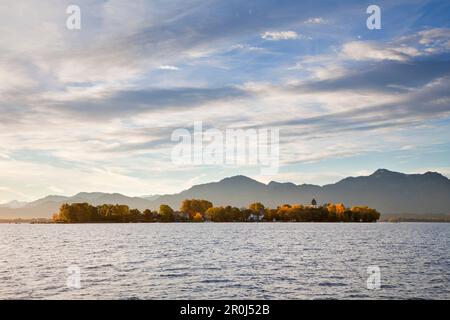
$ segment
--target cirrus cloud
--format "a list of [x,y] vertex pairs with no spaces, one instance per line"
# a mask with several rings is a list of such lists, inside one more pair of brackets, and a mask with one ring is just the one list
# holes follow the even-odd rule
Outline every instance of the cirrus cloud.
[[295,40],[300,38],[300,35],[296,33],[298,32],[292,31],[274,31],[270,32],[264,32],[261,36],[263,39],[272,41],[289,40]]

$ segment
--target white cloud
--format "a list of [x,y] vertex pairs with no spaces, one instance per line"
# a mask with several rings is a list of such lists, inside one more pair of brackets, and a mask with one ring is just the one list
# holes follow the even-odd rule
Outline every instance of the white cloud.
[[355,41],[344,44],[341,54],[342,54],[344,58],[356,60],[372,60],[379,61],[383,60],[402,61],[406,61],[410,56],[414,56],[418,54],[418,52],[415,48],[409,47],[388,48],[379,46],[374,43],[362,41]]
[[446,52],[450,49],[450,28],[434,28],[420,31],[411,35],[404,36],[399,38],[395,43],[401,46],[405,46],[406,45],[415,47],[420,52],[424,55],[429,54],[436,54]]
[[401,37],[390,42],[384,43],[379,43],[368,41],[354,41],[346,43],[342,47],[341,54],[347,58],[357,60],[370,60],[379,61],[383,60],[400,61],[406,61],[414,57],[430,55],[448,51],[450,48],[450,29],[442,28],[436,28],[427,30],[420,31],[411,35]]
[[285,40],[292,40],[299,39],[300,37],[301,36],[294,31],[278,31],[276,32],[266,32],[261,35],[262,38],[266,40],[274,41]]
[[180,70],[178,67],[170,65],[162,65],[158,67],[158,69],[163,70],[173,71],[177,71]]
[[442,42],[446,42],[450,37],[450,29],[448,28],[433,28],[435,29],[424,30],[417,33],[420,37],[419,43],[421,44],[430,46],[431,45],[438,45]]
[[230,50],[234,50],[249,51],[264,51],[265,49],[259,47],[251,46],[243,44],[238,44],[231,46]]
[[311,18],[305,21],[304,24],[315,25],[322,24],[326,24],[327,22],[326,20],[320,17],[314,17],[316,18]]

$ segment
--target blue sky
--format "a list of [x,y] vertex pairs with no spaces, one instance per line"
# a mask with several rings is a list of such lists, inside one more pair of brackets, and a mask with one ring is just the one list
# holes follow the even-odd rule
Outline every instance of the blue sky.
[[[129,195],[140,195],[178,192],[195,184],[219,180],[230,175],[244,174],[265,182],[272,180],[322,184],[335,182],[343,177],[369,174],[380,167],[410,173],[437,171],[450,177],[450,2],[417,0],[393,1],[202,1],[93,1],[15,1],[5,0],[0,5],[0,178],[0,203],[12,200],[30,200],[49,194],[74,194],[80,191],[120,192]],[[278,174],[261,176],[258,166],[180,166],[169,161],[173,144],[170,140],[171,132],[178,128],[192,129],[194,121],[203,121],[205,126],[217,128],[275,127],[280,129],[280,169]],[[81,7],[82,30],[68,30],[66,9],[71,3]],[[381,8],[382,30],[368,30],[366,8],[373,3]]]

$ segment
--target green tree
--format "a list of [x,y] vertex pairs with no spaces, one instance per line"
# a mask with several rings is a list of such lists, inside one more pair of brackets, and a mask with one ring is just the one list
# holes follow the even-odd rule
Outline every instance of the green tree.
[[143,222],[144,220],[142,213],[137,209],[131,209],[129,212],[129,221],[127,222]]
[[145,209],[143,213],[144,221],[147,222],[154,222],[156,221],[158,217],[158,213],[156,212],[154,212],[148,209]]

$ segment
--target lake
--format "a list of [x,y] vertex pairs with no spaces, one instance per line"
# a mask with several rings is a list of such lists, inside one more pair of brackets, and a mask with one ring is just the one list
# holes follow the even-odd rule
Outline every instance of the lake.
[[[0,299],[382,299],[450,299],[450,224],[442,223],[357,224],[343,223],[204,223],[200,224],[185,223],[181,224],[119,224],[51,225],[0,224]],[[369,267],[379,268],[379,289],[368,290]]]

